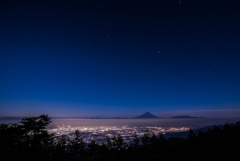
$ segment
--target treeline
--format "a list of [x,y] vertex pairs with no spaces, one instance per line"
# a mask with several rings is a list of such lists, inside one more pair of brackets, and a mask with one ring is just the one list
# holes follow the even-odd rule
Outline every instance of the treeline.
[[71,141],[67,145],[67,140],[64,136],[57,139],[53,134],[49,134],[45,129],[47,125],[49,125],[51,119],[46,115],[42,115],[38,117],[25,118],[20,121],[21,124],[0,124],[0,155],[2,159],[7,160],[31,160],[33,161],[38,160],[51,161],[55,160],[62,161],[72,161],[76,160],[89,161],[115,161],[138,160],[165,161],[176,160],[203,160],[230,159],[238,156],[240,149],[240,124],[231,124],[227,123],[223,125],[216,126],[212,129],[210,129],[205,133],[200,131],[196,135],[191,129],[187,139],[179,138],[170,138],[166,140],[163,135],[157,136],[146,132],[142,139],[142,143],[140,146],[140,140],[135,133],[134,144],[128,146],[124,143],[123,139],[119,134],[117,137],[107,138],[107,144],[98,145],[93,141],[87,145],[83,142],[80,131],[75,131],[75,139]]

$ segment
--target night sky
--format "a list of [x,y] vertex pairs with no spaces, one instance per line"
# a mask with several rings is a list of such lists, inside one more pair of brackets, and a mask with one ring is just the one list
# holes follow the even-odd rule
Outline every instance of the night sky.
[[179,114],[210,115],[227,115],[233,117],[240,116],[240,0],[234,0],[124,0],[114,0],[108,1],[90,0],[0,0],[0,117],[13,116],[34,116],[42,114],[47,114],[54,117],[63,116],[77,116],[81,117],[94,116],[135,116],[148,111],[159,116],[170,113],[175,115]]

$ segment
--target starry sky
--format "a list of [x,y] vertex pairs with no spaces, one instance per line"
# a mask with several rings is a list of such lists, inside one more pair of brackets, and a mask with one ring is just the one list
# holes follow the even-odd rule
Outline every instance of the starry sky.
[[159,116],[169,113],[177,115],[179,113],[183,114],[206,115],[211,110],[211,115],[218,114],[222,116],[227,113],[231,116],[239,116],[240,106],[240,13],[240,0],[220,0],[216,1],[206,0],[154,0],[150,1],[144,0],[60,0],[1,0],[0,7],[0,117],[11,116],[30,116],[44,114],[57,117],[72,116],[84,117],[89,116],[134,116],[148,111]]

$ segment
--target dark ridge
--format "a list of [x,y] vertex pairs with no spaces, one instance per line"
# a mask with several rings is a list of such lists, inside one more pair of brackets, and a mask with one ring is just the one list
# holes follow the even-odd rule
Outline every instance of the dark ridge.
[[179,119],[184,118],[207,118],[202,116],[200,117],[196,117],[184,115],[180,116],[174,116],[170,118],[179,118],[177,119],[181,118]]
[[0,118],[0,119],[7,120],[20,120],[24,118],[25,117],[2,117],[4,118]]

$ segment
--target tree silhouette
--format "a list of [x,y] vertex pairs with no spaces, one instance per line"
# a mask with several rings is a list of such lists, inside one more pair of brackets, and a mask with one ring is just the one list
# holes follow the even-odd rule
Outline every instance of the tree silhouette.
[[133,138],[134,143],[134,147],[135,151],[139,146],[139,143],[140,141],[135,131],[134,136],[134,140]]
[[87,148],[88,152],[88,159],[92,160],[96,159],[99,155],[98,148],[99,150],[99,146],[93,139],[88,146],[88,150]]
[[19,120],[19,124],[2,124],[0,127],[0,134],[1,143],[3,147],[6,147],[5,150],[1,150],[0,154],[6,155],[11,158],[11,157],[15,156],[11,154],[18,154],[19,158],[24,157],[28,160],[29,159],[33,157],[31,156],[37,156],[42,159],[48,157],[51,153],[52,155],[53,145],[53,135],[48,134],[46,130],[46,126],[48,126],[51,121],[48,115],[41,115],[37,117],[35,117],[25,118],[20,121]]
[[119,133],[118,136],[116,140],[117,146],[116,148],[119,150],[123,148],[124,144],[125,144],[121,135]]
[[150,143],[150,135],[151,135],[148,129],[147,128],[144,134],[144,137],[142,137],[142,142],[144,147],[149,147]]
[[80,134],[79,130],[76,130],[75,133],[76,138],[75,136],[74,140],[71,141],[71,145],[68,145],[68,149],[67,147],[69,153],[70,153],[73,158],[75,158],[84,157],[85,155],[85,149],[86,145],[83,141],[83,138],[81,138],[81,134]]
[[194,139],[196,135],[197,134],[192,132],[194,131],[190,128],[189,133],[187,137],[188,140]]

